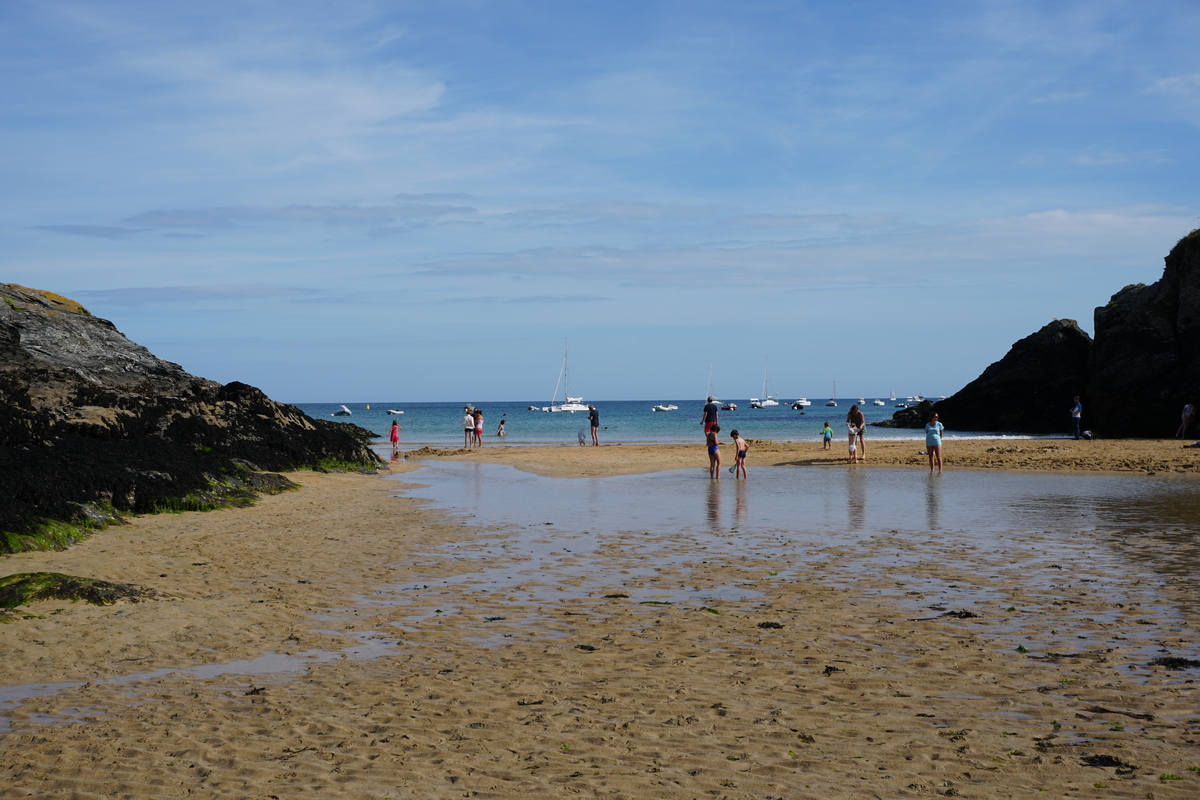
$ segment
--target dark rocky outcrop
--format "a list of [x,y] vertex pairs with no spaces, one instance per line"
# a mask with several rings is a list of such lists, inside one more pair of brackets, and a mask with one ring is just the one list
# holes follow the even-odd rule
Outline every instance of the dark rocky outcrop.
[[1090,378],[1085,400],[1085,419],[1089,425],[1109,436],[1172,436],[1177,429],[1183,404],[1200,399],[1200,228],[1182,239],[1166,257],[1163,277],[1153,285],[1129,285],[1113,296],[1107,305],[1095,310],[1095,342],[1089,360]]
[[902,409],[894,413],[891,420],[884,420],[870,424],[877,427],[914,429],[923,428],[933,411],[935,405],[933,401],[922,400],[919,404]]
[[91,316],[82,306],[56,294],[0,283],[0,552],[66,545],[89,527],[102,526],[124,513],[211,508],[250,501],[258,494],[294,487],[285,477],[259,471],[293,470],[329,462],[375,466],[379,461],[366,445],[374,434],[356,426],[311,419],[297,408],[270,400],[260,390],[242,383],[219,384],[190,374],[125,338],[111,322]]
[[956,394],[927,407],[899,410],[891,420],[875,424],[885,427],[921,428],[933,409],[951,430],[1035,433],[1070,432],[1069,408],[1075,394],[1083,396],[1084,427],[1110,437],[1165,437],[1174,434],[1184,402],[1200,403],[1200,228],[1179,241],[1166,258],[1163,277],[1153,285],[1128,285],[1094,313],[1095,340],[1090,340],[1073,320],[1056,321],[1013,345],[1008,354]]
[[[954,395],[936,403],[936,409],[943,420],[951,420],[955,430],[1043,433],[1063,432],[1067,429],[1069,401],[1074,395],[1083,393],[1087,383],[1088,361],[1092,340],[1073,320],[1055,320],[1036,332],[1014,344],[1003,358],[989,366],[981,375]],[[920,407],[899,410],[883,427],[922,428],[935,405],[926,400]]]

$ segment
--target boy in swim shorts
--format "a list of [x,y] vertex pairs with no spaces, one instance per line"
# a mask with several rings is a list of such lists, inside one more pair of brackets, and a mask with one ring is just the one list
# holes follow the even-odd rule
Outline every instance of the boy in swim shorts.
[[832,442],[833,432],[827,420],[821,433],[823,440],[823,450],[832,450]]
[[737,430],[732,430],[731,437],[736,450],[735,463],[730,469],[730,472],[734,474],[736,479],[740,473],[741,478],[746,478],[746,473],[745,460],[749,446],[747,441],[742,438]]

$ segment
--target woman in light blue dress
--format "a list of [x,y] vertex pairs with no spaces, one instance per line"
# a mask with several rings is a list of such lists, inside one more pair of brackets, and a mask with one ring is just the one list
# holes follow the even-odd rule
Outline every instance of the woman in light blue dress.
[[942,446],[941,437],[944,427],[938,420],[938,415],[935,411],[930,417],[925,427],[926,445],[930,466],[930,474],[934,472],[935,460],[938,475],[942,473]]

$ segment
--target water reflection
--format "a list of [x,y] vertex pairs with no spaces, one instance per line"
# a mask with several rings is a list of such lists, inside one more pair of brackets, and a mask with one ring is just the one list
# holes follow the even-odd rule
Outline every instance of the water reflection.
[[852,469],[847,471],[847,495],[848,525],[850,530],[859,531],[865,527],[866,521],[866,483],[868,474],[866,470]]
[[925,489],[926,523],[929,530],[937,530],[941,528],[942,492],[942,481],[939,476],[930,475],[926,481]]
[[707,517],[710,529],[717,532],[720,528],[721,486],[721,482],[717,480],[709,480],[706,498]]
[[741,529],[745,523],[747,518],[747,480],[741,480],[736,482],[736,486],[735,491],[736,495],[735,516],[734,524],[737,529]]

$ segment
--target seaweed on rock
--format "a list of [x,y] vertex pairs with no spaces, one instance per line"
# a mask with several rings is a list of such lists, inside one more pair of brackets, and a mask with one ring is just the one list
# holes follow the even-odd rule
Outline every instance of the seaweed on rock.
[[10,575],[0,578],[0,608],[9,609],[43,600],[83,601],[95,605],[111,605],[122,600],[137,602],[151,599],[159,593],[154,590],[100,580],[50,572],[35,572]]

